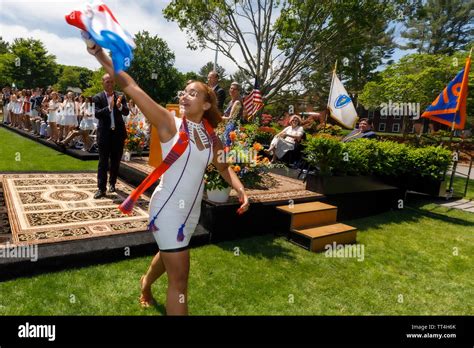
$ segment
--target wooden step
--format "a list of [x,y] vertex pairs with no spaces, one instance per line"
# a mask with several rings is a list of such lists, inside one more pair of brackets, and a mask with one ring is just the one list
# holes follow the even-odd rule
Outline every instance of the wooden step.
[[327,204],[319,202],[312,202],[308,203],[304,203],[293,205],[278,206],[277,209],[280,211],[291,215],[291,224],[290,229],[300,229],[331,224],[335,223],[337,219],[337,207]]
[[325,226],[315,227],[304,229],[292,229],[289,234],[289,240],[296,244],[297,244],[308,250],[315,252],[325,250],[325,246],[334,242],[337,244],[347,244],[356,242],[357,231],[355,227],[340,223],[336,223]]

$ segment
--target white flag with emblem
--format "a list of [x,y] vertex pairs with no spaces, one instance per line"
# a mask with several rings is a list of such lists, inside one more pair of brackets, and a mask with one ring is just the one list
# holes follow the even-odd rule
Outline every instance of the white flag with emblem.
[[343,85],[337,76],[335,72],[333,72],[333,75],[330,92],[328,103],[328,107],[330,111],[330,116],[347,128],[353,129],[357,121],[358,117],[354,106],[351,99],[348,94]]

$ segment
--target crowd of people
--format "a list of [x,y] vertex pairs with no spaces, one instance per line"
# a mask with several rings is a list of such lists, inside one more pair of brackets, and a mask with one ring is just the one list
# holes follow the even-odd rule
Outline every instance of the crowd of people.
[[[96,133],[98,121],[95,115],[95,107],[92,96],[78,95],[70,91],[65,94],[54,90],[41,88],[17,90],[7,86],[2,89],[3,123],[48,140],[64,147],[81,149],[86,152],[97,152]],[[149,134],[149,125],[141,112],[131,99],[128,103],[131,113],[123,119],[126,124],[135,123],[143,125],[144,130]]]

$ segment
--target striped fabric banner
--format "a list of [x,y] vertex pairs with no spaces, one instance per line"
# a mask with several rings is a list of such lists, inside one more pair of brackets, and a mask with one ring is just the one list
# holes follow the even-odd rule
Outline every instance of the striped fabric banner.
[[248,96],[244,97],[243,101],[244,107],[249,117],[249,118],[254,116],[263,106],[263,102],[261,93],[259,89],[255,88],[254,88],[250,94]]

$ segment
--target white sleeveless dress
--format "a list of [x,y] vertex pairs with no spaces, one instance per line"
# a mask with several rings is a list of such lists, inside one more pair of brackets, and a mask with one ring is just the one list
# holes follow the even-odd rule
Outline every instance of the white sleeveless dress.
[[[198,223],[200,215],[202,198],[204,187],[204,172],[208,164],[212,163],[213,155],[212,142],[206,131],[203,123],[198,124],[187,120],[190,136],[190,142],[184,153],[180,156],[162,176],[160,183],[152,195],[149,207],[150,221],[159,213],[155,220],[155,225],[158,229],[153,235],[161,251],[180,251],[186,249]],[[182,118],[175,118],[177,133],[172,139],[165,143],[161,143],[163,160],[178,140],[180,127],[182,122]],[[194,133],[197,133],[205,147],[201,152],[197,147],[194,140]],[[185,220],[184,237],[182,241],[178,241],[178,232]]]

